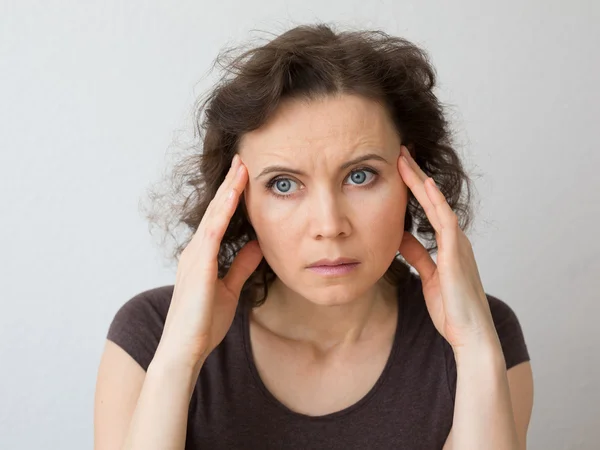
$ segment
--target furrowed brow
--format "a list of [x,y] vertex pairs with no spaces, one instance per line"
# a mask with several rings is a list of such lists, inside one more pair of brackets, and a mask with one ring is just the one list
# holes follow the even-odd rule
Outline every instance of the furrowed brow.
[[[339,170],[342,171],[356,164],[369,160],[374,160],[381,161],[387,164],[391,164],[387,160],[380,155],[375,153],[370,153],[368,154],[362,155],[346,162],[340,166]],[[277,172],[285,172],[305,176],[306,174],[299,170],[292,168],[280,165],[273,165],[265,168],[255,177],[255,181],[256,180],[270,173]]]

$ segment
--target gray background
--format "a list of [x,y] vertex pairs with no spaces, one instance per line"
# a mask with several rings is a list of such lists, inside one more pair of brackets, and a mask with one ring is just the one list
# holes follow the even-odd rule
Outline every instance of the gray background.
[[103,0],[93,2],[20,0],[0,2],[0,157],[2,310],[0,317],[0,449],[58,448],[75,449],[92,448],[94,391],[96,372],[108,325],[119,306],[139,291],[174,282],[175,267],[167,265],[137,206],[149,184],[161,177],[167,163],[166,154],[180,130],[191,137],[191,102],[215,80],[206,74],[220,48],[259,35],[251,29],[281,32],[291,25],[319,20],[357,27],[377,28],[409,38],[428,49],[439,75],[439,97],[446,103],[457,134],[457,145],[475,179],[480,206],[471,238],[486,291],[505,300],[518,313],[530,349],[535,379],[535,406],[528,440],[532,449],[600,449],[600,367],[598,225],[600,208],[599,155],[597,147],[600,95],[598,87],[599,2],[587,1],[384,1],[344,0],[176,2]]

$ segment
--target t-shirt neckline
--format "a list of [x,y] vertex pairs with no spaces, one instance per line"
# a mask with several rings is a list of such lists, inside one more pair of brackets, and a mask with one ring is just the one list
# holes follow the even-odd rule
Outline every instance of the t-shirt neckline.
[[396,299],[398,303],[397,312],[397,319],[393,342],[391,350],[385,365],[379,377],[373,386],[363,397],[353,404],[338,411],[318,416],[312,416],[294,411],[289,408],[276,398],[268,389],[262,380],[255,364],[250,341],[249,320],[249,311],[251,306],[246,303],[242,309],[242,320],[241,322],[244,351],[246,358],[248,367],[256,383],[264,398],[280,410],[288,415],[300,420],[311,421],[325,421],[338,418],[358,411],[364,408],[367,404],[371,402],[386,382],[390,371],[395,361],[401,339],[401,335],[404,327],[404,301],[400,301],[400,288],[396,286]]

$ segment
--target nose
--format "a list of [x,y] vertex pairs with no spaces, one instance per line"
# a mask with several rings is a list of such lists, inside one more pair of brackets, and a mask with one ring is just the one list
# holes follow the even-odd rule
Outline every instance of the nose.
[[316,239],[330,239],[349,235],[351,230],[351,225],[347,213],[347,206],[345,203],[346,199],[337,197],[330,193],[320,193],[309,205],[309,216],[311,231],[311,235]]

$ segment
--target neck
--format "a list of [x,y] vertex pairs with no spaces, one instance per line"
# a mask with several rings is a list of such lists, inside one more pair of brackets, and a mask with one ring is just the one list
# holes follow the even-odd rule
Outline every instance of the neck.
[[265,303],[252,311],[253,319],[262,327],[282,338],[308,344],[324,352],[350,347],[354,344],[371,339],[381,333],[384,325],[397,318],[397,293],[395,288],[382,278],[379,282],[361,296],[350,302],[336,305],[320,305],[310,301],[290,289],[276,278],[271,285]]

